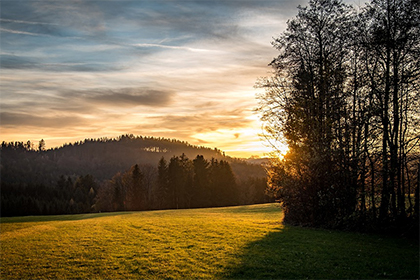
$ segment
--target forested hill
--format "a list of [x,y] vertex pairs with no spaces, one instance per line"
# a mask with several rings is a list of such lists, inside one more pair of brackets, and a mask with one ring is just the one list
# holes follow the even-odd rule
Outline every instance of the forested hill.
[[55,184],[61,175],[75,177],[89,174],[99,181],[110,179],[118,172],[124,172],[135,164],[157,166],[159,160],[163,157],[167,160],[174,156],[185,154],[188,158],[192,159],[201,154],[207,159],[225,160],[229,162],[237,179],[241,180],[243,176],[262,177],[266,174],[261,166],[248,164],[243,161],[225,156],[220,150],[191,145],[186,142],[173,139],[158,138],[129,135],[123,135],[115,138],[86,139],[82,141],[63,145],[62,147],[44,150],[44,143],[34,150],[33,144],[20,142],[7,143],[3,142],[1,148],[1,182],[11,184]]
[[30,215],[41,215],[95,212],[100,211],[125,211],[159,209],[222,206],[268,202],[269,198],[265,195],[266,183],[266,173],[261,165],[249,164],[242,160],[227,157],[220,150],[195,146],[176,140],[128,135],[124,135],[114,139],[90,139],[53,149],[45,150],[45,141],[40,141],[38,148],[34,149],[32,144],[20,142],[8,143],[3,142],[1,148],[1,216]]

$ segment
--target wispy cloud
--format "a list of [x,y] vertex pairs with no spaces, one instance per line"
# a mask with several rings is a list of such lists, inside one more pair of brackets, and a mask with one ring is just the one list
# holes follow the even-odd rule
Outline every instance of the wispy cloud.
[[0,18],[0,22],[18,23],[24,24],[39,25],[59,25],[54,23],[41,22],[37,22],[21,20],[17,20],[2,18]]
[[188,114],[172,114],[147,117],[150,123],[157,124],[160,128],[164,129],[180,131],[187,131],[192,134],[216,131],[222,129],[240,129],[249,126],[251,121],[245,117],[246,113],[241,109],[236,109],[232,110],[227,110]]
[[86,72],[109,71],[113,71],[122,70],[124,67],[117,65],[112,65],[111,63],[101,62],[46,62],[51,59],[36,57],[32,57],[22,56],[10,54],[0,54],[0,61],[2,69],[30,70],[34,70],[50,72]]
[[71,127],[84,125],[88,125],[88,121],[84,119],[77,116],[59,116],[55,115],[45,116],[40,116],[31,114],[21,113],[0,112],[1,125],[4,127],[14,127],[18,126],[22,128],[29,127],[55,128],[67,127],[71,126]]
[[36,33],[23,31],[15,30],[8,29],[0,27],[0,31],[14,34],[24,35],[37,36],[45,36],[49,37],[52,35],[46,34]]
[[93,91],[92,90],[85,92],[87,102],[91,102],[100,106],[100,105],[129,107],[142,106],[156,106],[163,107],[169,105],[175,93],[167,89],[166,91],[160,90],[156,90],[144,88],[121,88],[119,89],[97,89]]
[[214,52],[214,50],[205,49],[195,48],[184,46],[175,46],[159,44],[141,43],[137,44],[133,44],[132,46],[137,47],[154,47],[166,49],[185,50],[193,52]]

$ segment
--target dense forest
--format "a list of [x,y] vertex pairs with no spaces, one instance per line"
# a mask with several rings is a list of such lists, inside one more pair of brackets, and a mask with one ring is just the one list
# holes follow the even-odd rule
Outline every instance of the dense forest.
[[1,162],[2,182],[9,183],[39,183],[48,184],[55,183],[61,174],[68,176],[90,174],[99,180],[109,179],[115,174],[126,170],[136,164],[156,164],[162,156],[169,157],[184,153],[191,158],[199,154],[209,158],[224,159],[223,154],[220,150],[190,145],[188,143],[173,139],[158,138],[129,135],[123,135],[116,138],[87,139],[78,142],[65,144],[57,148],[45,149],[46,142],[42,140],[38,143],[25,142],[2,143],[1,150]]
[[83,141],[64,145],[58,148],[45,149],[45,141],[41,140],[36,146],[29,141],[25,143],[21,142],[1,143],[1,216],[26,215],[37,215],[115,211],[222,206],[266,202],[270,199],[265,195],[266,181],[265,169],[260,165],[250,164],[242,160],[227,157],[220,150],[190,145],[177,140],[129,135],[123,135],[114,139],[87,139]]
[[333,228],[355,229],[365,231],[412,233],[418,234],[419,219],[420,157],[420,8],[419,0],[373,0],[357,10],[336,0],[311,0],[308,7],[299,7],[297,16],[288,22],[287,30],[272,42],[280,54],[270,63],[274,70],[273,76],[261,80],[258,85],[266,91],[259,96],[260,105],[258,109],[266,126],[266,137],[275,148],[278,143],[286,142],[290,150],[283,159],[273,162],[269,174],[269,190],[282,204],[285,211],[285,221],[295,224]]

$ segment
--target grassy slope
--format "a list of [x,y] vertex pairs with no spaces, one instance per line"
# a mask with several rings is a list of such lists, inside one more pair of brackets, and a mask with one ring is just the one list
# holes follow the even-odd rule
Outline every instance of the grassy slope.
[[148,278],[188,278],[343,278],[419,278],[419,244],[413,241],[375,236],[284,226],[280,223],[282,216],[280,209],[274,204],[208,209],[156,211],[127,213],[113,213],[40,217],[1,218],[1,278]]

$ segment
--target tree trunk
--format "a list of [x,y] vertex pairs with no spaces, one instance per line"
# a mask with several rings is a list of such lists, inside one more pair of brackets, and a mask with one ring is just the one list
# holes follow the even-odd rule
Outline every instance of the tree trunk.
[[372,213],[375,220],[376,218],[376,207],[375,190],[375,171],[374,162],[372,159],[371,164],[371,197]]
[[420,181],[420,162],[418,163],[417,172],[417,184],[415,194],[415,207],[414,205],[415,211],[415,218],[418,219],[420,218],[419,215],[419,209],[420,205],[419,204],[419,199]]
[[[389,128],[389,124],[388,107],[390,91],[390,77],[391,57],[390,34],[389,26],[386,26],[387,30],[386,39],[386,50],[385,73],[385,88],[382,109],[382,123],[383,127],[382,144],[382,160],[383,164],[382,169],[382,175],[383,185],[381,198],[380,213],[380,217],[381,221],[388,219],[389,213],[389,203],[391,193],[390,188],[389,175],[388,150]],[[387,2],[387,15],[388,24],[390,21],[390,5],[389,0]]]

